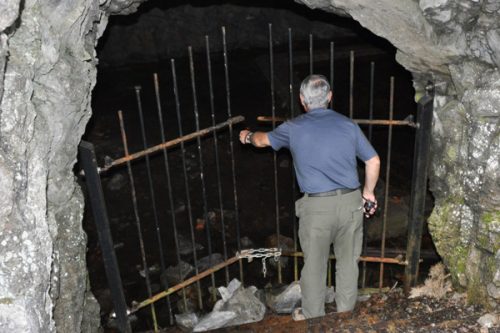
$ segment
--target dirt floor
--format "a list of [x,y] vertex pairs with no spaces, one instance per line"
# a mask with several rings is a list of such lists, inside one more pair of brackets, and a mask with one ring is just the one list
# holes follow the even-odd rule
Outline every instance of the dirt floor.
[[[260,322],[216,330],[212,332],[238,332],[253,333],[268,332],[272,333],[313,332],[352,332],[361,333],[402,332],[406,333],[417,332],[455,332],[459,333],[472,332],[500,332],[500,326],[488,329],[481,329],[481,325],[476,322],[486,312],[480,307],[467,305],[465,295],[457,293],[449,293],[446,298],[439,300],[427,297],[422,297],[411,299],[405,297],[399,288],[392,291],[384,294],[373,294],[368,301],[360,302],[352,313],[335,313],[334,305],[327,306],[327,313],[325,317],[298,322],[293,321],[290,315],[279,315],[269,314]],[[161,331],[165,333],[182,332],[178,327]]]

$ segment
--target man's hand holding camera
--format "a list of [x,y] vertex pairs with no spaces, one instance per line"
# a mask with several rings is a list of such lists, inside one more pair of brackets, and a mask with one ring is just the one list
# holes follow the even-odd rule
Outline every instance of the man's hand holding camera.
[[377,202],[373,193],[369,193],[365,192],[363,194],[363,203],[364,217],[369,218],[375,214],[377,210],[378,206]]

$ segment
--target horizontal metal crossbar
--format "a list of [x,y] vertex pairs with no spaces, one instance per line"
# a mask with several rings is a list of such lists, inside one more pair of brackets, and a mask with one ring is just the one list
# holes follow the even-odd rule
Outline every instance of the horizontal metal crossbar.
[[209,134],[215,131],[219,130],[228,126],[236,124],[244,121],[246,119],[242,116],[237,116],[230,118],[226,121],[218,124],[174,139],[140,151],[111,161],[107,163],[103,168],[99,168],[99,173],[105,172],[112,168],[123,164],[127,162],[135,160],[152,154],[159,151],[178,145],[183,142],[189,141]]
[[129,313],[133,313],[144,307],[145,307],[173,293],[190,285],[195,282],[200,280],[223,268],[232,264],[240,260],[239,256],[235,256],[225,261],[210,268],[182,282],[143,301],[134,306]]
[[[361,256],[358,261],[385,263],[403,265],[407,265],[407,264],[406,260],[403,260],[403,255],[399,255],[394,258],[380,257],[373,257]],[[302,257],[304,256],[303,252],[284,251],[280,254],[283,256],[298,257]],[[329,257],[329,259],[335,259],[335,257],[332,253]]]
[[[353,121],[359,124],[366,125],[377,125],[390,126],[388,125],[397,126],[408,126],[416,128],[419,125],[412,121],[411,117],[408,117],[404,120],[392,120],[372,119],[374,120],[366,119],[353,119]],[[258,115],[257,120],[263,122],[283,122],[289,119],[281,117],[259,116]]]

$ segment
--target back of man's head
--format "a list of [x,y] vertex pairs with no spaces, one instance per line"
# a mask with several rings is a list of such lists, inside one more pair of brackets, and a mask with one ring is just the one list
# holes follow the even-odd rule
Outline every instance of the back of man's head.
[[313,74],[307,77],[302,81],[300,89],[300,94],[302,95],[304,104],[308,110],[320,108],[326,108],[329,102],[329,98],[330,86],[326,78],[323,75]]

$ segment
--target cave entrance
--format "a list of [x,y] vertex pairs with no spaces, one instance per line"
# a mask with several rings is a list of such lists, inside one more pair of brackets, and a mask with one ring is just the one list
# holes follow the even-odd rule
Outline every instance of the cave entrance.
[[[100,244],[105,264],[100,263],[99,251],[88,251],[90,277],[97,296],[110,290],[122,330],[129,320],[125,313],[129,307],[140,320],[136,327],[155,329],[173,324],[174,314],[199,309],[209,311],[216,298],[215,287],[227,284],[234,278],[262,289],[269,283],[280,285],[296,281],[302,263],[293,203],[299,195],[293,174],[291,158],[287,152],[260,151],[239,145],[236,133],[246,126],[269,131],[282,120],[299,115],[298,90],[301,79],[311,73],[320,73],[328,77],[335,94],[331,107],[356,120],[374,145],[382,160],[381,179],[377,191],[382,213],[372,221],[365,221],[365,237],[361,264],[360,287],[387,288],[401,281],[406,260],[407,222],[412,184],[417,106],[414,102],[410,75],[394,62],[394,49],[377,39],[372,43],[367,42],[365,34],[345,33],[338,38],[281,25],[273,23],[253,27],[255,44],[250,47],[238,40],[239,30],[229,27],[199,35],[193,47],[177,47],[168,52],[175,58],[159,57],[160,51],[141,63],[116,67],[102,65],[94,98],[95,115],[85,139],[95,144],[96,159],[92,145],[81,146],[82,156],[87,154],[88,162],[96,161],[93,185],[87,184],[93,205],[94,218],[110,225],[86,223],[90,249],[99,249],[96,234],[101,234]],[[236,253],[250,248],[255,258],[269,257],[264,278],[262,260],[247,261],[236,258]],[[328,286],[334,285],[334,265],[329,266]],[[112,51],[103,47],[104,59],[112,59]],[[276,251],[271,249],[281,249],[281,260],[273,261]],[[104,266],[112,271],[105,280]],[[98,195],[102,182],[104,194]],[[91,170],[85,171],[89,182]],[[102,311],[110,314],[112,306]],[[159,38],[152,33],[147,39]]]

